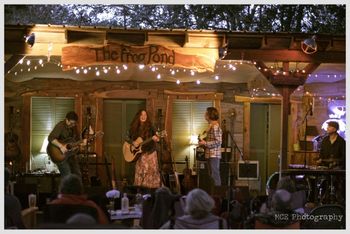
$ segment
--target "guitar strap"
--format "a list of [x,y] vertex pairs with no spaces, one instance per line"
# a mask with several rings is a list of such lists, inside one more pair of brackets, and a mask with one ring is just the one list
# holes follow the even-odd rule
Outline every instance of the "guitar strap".
[[[210,161],[210,154],[208,159],[207,157],[207,162],[208,174],[211,175],[212,175],[212,173]],[[207,134],[210,132],[212,127],[215,127],[213,126],[217,124],[215,124],[211,123],[208,127],[206,131]]]

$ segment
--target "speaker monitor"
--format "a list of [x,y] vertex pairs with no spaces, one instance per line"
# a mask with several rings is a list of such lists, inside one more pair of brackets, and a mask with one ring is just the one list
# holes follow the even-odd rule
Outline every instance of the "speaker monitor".
[[211,194],[211,193],[213,186],[213,181],[210,175],[209,174],[209,169],[208,167],[209,165],[207,161],[198,161],[197,159],[197,170],[198,176],[197,180],[198,184],[198,187],[204,190],[208,193]]

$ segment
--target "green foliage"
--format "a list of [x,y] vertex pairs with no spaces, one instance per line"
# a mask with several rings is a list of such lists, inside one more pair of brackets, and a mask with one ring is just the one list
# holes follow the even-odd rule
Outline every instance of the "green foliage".
[[335,33],[344,34],[346,18],[345,12],[346,6],[342,5],[239,5],[100,5],[102,4],[90,5],[69,4],[67,5],[5,5],[5,24],[32,24],[85,25],[130,28],[143,28],[147,29],[160,28],[203,29],[218,30],[275,32],[298,32],[321,33]]

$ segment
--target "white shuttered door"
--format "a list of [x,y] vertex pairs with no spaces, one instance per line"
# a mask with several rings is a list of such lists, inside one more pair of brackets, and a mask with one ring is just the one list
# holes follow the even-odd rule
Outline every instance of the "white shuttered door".
[[[190,146],[190,139],[191,135],[198,135],[204,131],[207,128],[208,124],[204,117],[207,107],[213,106],[213,102],[209,101],[189,101],[176,101],[173,103],[172,126],[172,152],[175,161],[184,161],[187,155],[189,159],[189,166],[192,167],[194,160],[194,154],[193,149],[195,146]],[[185,165],[181,164],[176,167],[177,171],[182,171],[185,167]]]

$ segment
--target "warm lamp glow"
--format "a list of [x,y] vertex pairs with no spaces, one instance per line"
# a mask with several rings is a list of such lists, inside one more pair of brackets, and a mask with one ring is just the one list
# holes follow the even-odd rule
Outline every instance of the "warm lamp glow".
[[48,144],[48,138],[46,137],[43,142],[42,146],[40,150],[40,153],[46,153],[46,149]]
[[198,143],[198,136],[196,135],[191,135],[190,138],[190,145],[197,145]]

